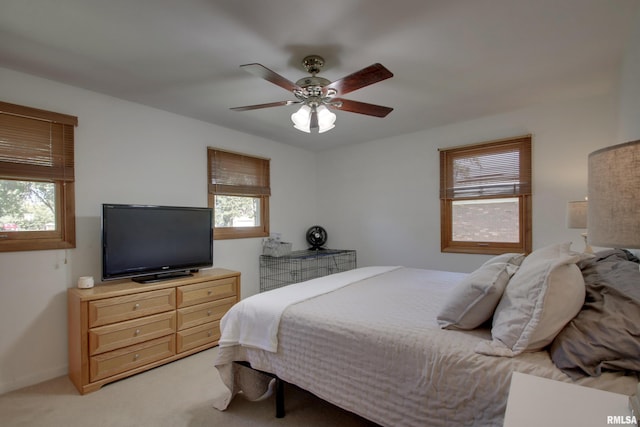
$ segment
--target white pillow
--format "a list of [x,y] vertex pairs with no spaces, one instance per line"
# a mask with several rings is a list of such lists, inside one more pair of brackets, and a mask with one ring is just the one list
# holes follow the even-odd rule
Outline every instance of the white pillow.
[[580,310],[584,304],[585,292],[584,278],[575,263],[580,259],[580,255],[569,250],[570,242],[550,246],[537,250],[527,256],[508,284],[494,314],[492,332],[493,341],[480,343],[475,350],[483,354],[512,357],[525,351],[537,351],[549,344],[560,331]]
[[523,254],[504,254],[491,259],[469,275],[455,286],[437,317],[438,324],[445,329],[462,329],[467,330],[474,329],[490,319],[510,278],[514,274],[523,258]]

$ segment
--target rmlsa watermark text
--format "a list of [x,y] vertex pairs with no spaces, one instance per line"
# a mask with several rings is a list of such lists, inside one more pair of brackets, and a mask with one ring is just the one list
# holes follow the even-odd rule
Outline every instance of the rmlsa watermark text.
[[607,416],[607,425],[632,425],[636,426],[638,423],[636,417],[632,415],[615,415],[611,416]]

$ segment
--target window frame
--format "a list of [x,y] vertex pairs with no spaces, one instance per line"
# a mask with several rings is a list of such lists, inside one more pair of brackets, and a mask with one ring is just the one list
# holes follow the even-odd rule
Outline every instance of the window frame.
[[[5,161],[0,160],[0,179],[7,180],[53,183],[55,187],[56,230],[0,232],[0,252],[64,249],[76,248],[75,208],[74,129],[78,124],[78,119],[74,116],[18,105],[0,101],[0,114],[9,121],[19,119],[21,125],[12,129],[12,137],[3,141],[0,136],[0,156],[5,158]],[[10,138],[17,139],[33,131],[37,124],[41,124],[48,121],[50,128],[60,132],[61,138],[53,138],[54,131],[50,130],[49,142],[50,148],[50,164],[43,166],[36,166],[10,160],[17,144]],[[20,157],[27,160],[36,158],[30,145],[25,143]],[[3,153],[10,153],[4,157]],[[33,127],[28,126],[32,123]]]
[[[216,148],[207,147],[208,175],[208,206],[214,209],[214,219],[215,217],[215,196],[219,195],[256,198],[260,200],[260,225],[253,227],[215,227],[215,218],[212,226],[214,234],[214,240],[239,239],[245,238],[268,237],[270,232],[269,219],[269,201],[271,193],[270,186],[270,159],[245,154]],[[256,182],[249,185],[238,185],[233,177],[228,177],[216,170],[215,164],[225,163],[225,168],[232,172],[243,173],[250,175],[250,181]]]
[[[531,145],[531,134],[517,137],[443,149],[439,149],[440,153],[440,189],[441,233],[441,252],[450,253],[489,254],[494,255],[510,252],[530,253],[532,248],[532,234]],[[518,242],[457,241],[453,239],[453,202],[465,200],[481,200],[500,199],[517,197],[519,209],[518,216],[519,221]],[[519,151],[519,163],[518,168],[519,184],[513,187],[513,191],[487,195],[477,195],[465,197],[455,195],[454,181],[452,164],[455,159],[468,158],[513,150]]]

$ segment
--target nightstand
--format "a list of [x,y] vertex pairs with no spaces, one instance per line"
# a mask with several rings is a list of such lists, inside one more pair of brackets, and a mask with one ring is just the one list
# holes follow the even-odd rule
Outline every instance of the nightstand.
[[577,426],[584,427],[595,426],[622,425],[636,426],[632,421],[631,412],[628,407],[629,397],[625,395],[543,378],[521,373],[513,372],[505,416],[504,427],[534,427]]
[[291,284],[357,268],[356,250],[326,249],[319,250],[304,250],[294,251],[282,256],[260,255],[260,292],[267,291]]

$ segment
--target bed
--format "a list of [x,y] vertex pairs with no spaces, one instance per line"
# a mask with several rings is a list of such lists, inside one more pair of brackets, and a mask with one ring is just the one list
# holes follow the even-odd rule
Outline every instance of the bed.
[[[590,291],[584,265],[596,264],[595,257],[585,258],[569,250],[568,243],[536,251],[527,257],[511,254],[495,257],[470,274],[400,267],[366,267],[292,285],[247,298],[230,310],[221,323],[222,336],[215,363],[227,390],[215,400],[214,407],[224,411],[238,392],[255,399],[265,393],[269,378],[256,381],[253,372],[261,371],[298,386],[337,406],[384,426],[502,426],[511,377],[514,371],[631,395],[638,384],[638,331],[627,329],[622,350],[630,361],[617,365],[621,354],[597,356],[604,360],[575,362],[573,351],[582,352],[582,348],[555,342],[569,331],[569,341],[586,339],[575,334],[576,322],[585,311],[590,322],[602,306],[590,307]],[[636,311],[640,314],[640,296],[635,300],[640,284],[640,272],[635,262],[625,259],[631,266],[622,281],[637,280],[630,288]],[[528,310],[525,321],[514,321],[514,317]],[[253,370],[246,369],[234,362],[247,362]],[[514,340],[514,323],[520,328]],[[586,338],[593,344],[599,337]]]

